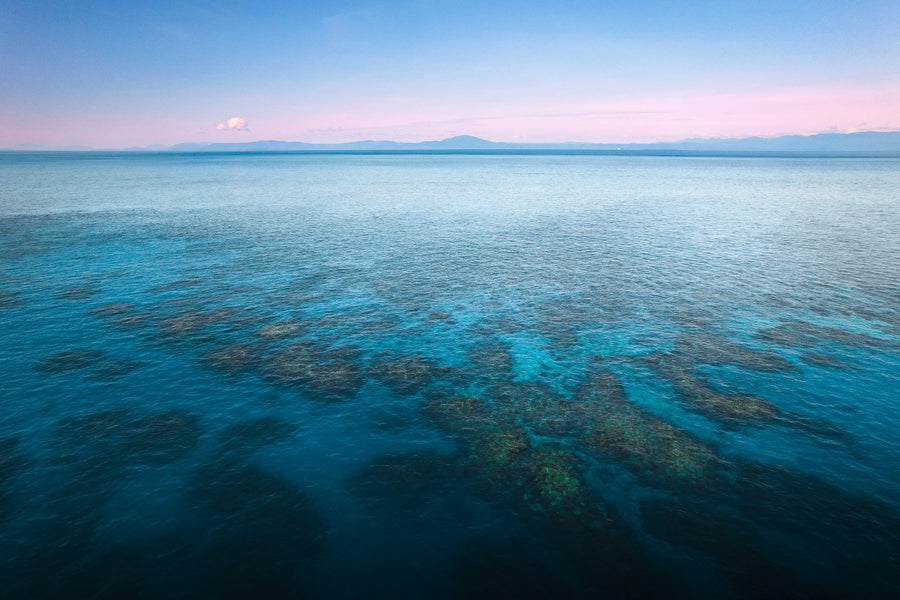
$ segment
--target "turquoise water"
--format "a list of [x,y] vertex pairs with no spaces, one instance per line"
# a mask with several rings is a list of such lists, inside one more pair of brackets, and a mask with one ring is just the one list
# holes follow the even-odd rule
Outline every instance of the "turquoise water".
[[90,597],[650,597],[890,597],[900,591],[900,160],[571,156],[433,156],[4,154],[0,160],[0,585],[9,598]]

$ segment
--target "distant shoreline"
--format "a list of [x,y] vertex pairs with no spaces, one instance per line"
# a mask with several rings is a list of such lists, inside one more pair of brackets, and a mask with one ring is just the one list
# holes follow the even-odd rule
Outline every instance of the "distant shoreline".
[[859,158],[864,159],[881,158],[893,159],[900,158],[900,151],[737,151],[638,149],[623,150],[601,149],[407,149],[385,150],[172,150],[150,151],[118,150],[10,150],[0,150],[0,156],[43,156],[100,157],[105,156],[128,157],[167,156],[280,156],[300,155],[317,156],[417,156],[616,156],[694,158],[803,158],[820,159],[831,158],[840,159]]

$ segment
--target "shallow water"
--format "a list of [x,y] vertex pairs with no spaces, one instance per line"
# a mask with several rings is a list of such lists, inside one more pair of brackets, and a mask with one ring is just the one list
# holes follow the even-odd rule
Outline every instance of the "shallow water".
[[0,156],[0,580],[6,597],[531,597],[612,595],[642,597],[890,596],[900,591],[900,163],[893,159],[676,158],[588,156],[429,156],[6,154]]

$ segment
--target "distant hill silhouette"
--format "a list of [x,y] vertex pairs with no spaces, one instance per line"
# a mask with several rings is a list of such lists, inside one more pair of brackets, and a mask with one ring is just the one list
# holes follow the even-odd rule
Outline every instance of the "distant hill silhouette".
[[[184,143],[171,146],[157,145],[127,148],[123,151],[146,152],[366,152],[406,152],[475,151],[480,152],[527,151],[590,151],[648,153],[837,153],[900,154],[900,132],[860,132],[845,134],[826,133],[805,136],[795,135],[767,138],[761,137],[688,139],[676,142],[639,143],[621,144],[572,142],[560,143],[521,143],[495,142],[468,135],[462,135],[440,140],[409,143],[384,140],[369,140],[331,144],[322,144],[268,140],[250,142]],[[59,151],[92,150],[81,146],[74,146],[50,148],[32,145],[20,145],[7,150],[20,151],[35,151],[46,150]]]

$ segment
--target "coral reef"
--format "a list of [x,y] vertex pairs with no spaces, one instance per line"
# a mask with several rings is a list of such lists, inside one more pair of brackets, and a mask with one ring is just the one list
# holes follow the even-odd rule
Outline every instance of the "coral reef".
[[300,330],[300,322],[293,320],[286,320],[268,324],[263,326],[254,332],[254,335],[269,340],[279,339],[293,335]]
[[670,382],[675,390],[677,397],[683,400],[700,413],[715,419],[736,422],[757,422],[774,420],[780,413],[775,405],[765,399],[749,395],[723,392],[713,387],[702,378],[696,375],[690,365],[685,360],[674,354],[647,355],[644,360]]
[[510,345],[506,343],[498,341],[493,341],[486,343],[482,343],[474,345],[468,351],[468,359],[480,374],[488,374],[492,377],[499,375],[507,375],[512,372],[513,364],[513,359]]
[[882,347],[891,341],[877,338],[861,332],[853,331],[840,327],[820,325],[798,320],[791,320],[783,322],[776,326],[764,329],[757,333],[757,338],[768,343],[788,347],[810,347],[819,345],[824,342],[830,342],[852,347],[877,348]]
[[126,376],[141,367],[142,363],[137,360],[125,358],[105,360],[96,364],[92,367],[87,375],[89,379],[100,381],[109,381]]
[[189,413],[174,410],[149,415],[130,423],[122,441],[121,448],[134,464],[164,465],[188,456],[197,445],[200,437],[200,430],[196,417]]
[[672,483],[696,483],[709,476],[717,462],[714,452],[694,437],[628,400],[621,380],[612,373],[602,369],[595,369],[581,385],[569,409],[585,429],[584,443],[624,462],[628,467],[642,475],[650,475]]
[[0,310],[17,308],[25,304],[21,297],[20,293],[14,291],[4,290],[0,290]]
[[124,329],[131,329],[139,327],[147,323],[152,321],[153,317],[150,313],[135,313],[133,314],[124,315],[115,319],[114,323],[115,325]]
[[145,293],[154,294],[182,290],[190,288],[200,284],[203,280],[198,277],[190,277],[175,280],[162,284],[155,285],[147,289]]
[[464,481],[468,471],[455,457],[431,452],[415,453],[390,453],[377,456],[354,474],[349,483],[351,492],[359,498],[364,499],[375,509],[390,514],[421,509],[431,502],[438,502],[455,492]]
[[768,372],[781,371],[790,371],[796,369],[786,359],[773,350],[757,350],[735,343],[720,335],[710,332],[692,331],[679,337],[673,350],[673,354],[695,363],[711,365],[721,365],[730,364],[749,370]]
[[367,374],[384,382],[395,392],[401,394],[410,394],[421,390],[431,382],[437,369],[431,362],[421,355],[414,356],[381,356],[367,370]]
[[800,354],[800,360],[809,365],[821,367],[845,369],[852,368],[852,365],[841,359],[829,354],[808,351]]
[[36,367],[37,370],[47,373],[60,373],[70,371],[83,369],[94,366],[102,360],[104,353],[98,349],[92,348],[80,348],[56,353],[47,357],[40,361]]
[[467,443],[469,462],[494,486],[503,490],[517,490],[521,500],[534,511],[544,513],[571,524],[577,521],[582,527],[603,527],[607,516],[607,509],[604,504],[591,498],[576,466],[578,462],[574,455],[562,451],[533,447],[524,429],[515,422],[516,414],[507,410],[495,410],[494,406],[478,398],[457,396],[447,397],[435,392],[427,403],[426,409],[431,417],[444,428],[460,436]]
[[122,316],[132,312],[137,308],[135,304],[124,302],[116,302],[112,303],[107,303],[96,306],[90,309],[90,312],[96,316],[109,318]]
[[227,451],[242,452],[250,452],[271,444],[277,443],[289,439],[299,430],[297,425],[286,420],[270,416],[266,416],[237,422],[227,427],[221,434],[221,444]]
[[90,479],[116,477],[125,469],[138,465],[161,466],[186,457],[195,449],[200,436],[200,430],[195,416],[188,412],[173,410],[152,414],[137,418],[129,411],[122,409],[112,409],[67,419],[62,422],[52,443],[55,463],[79,465],[81,477]]
[[101,292],[100,288],[93,284],[75,284],[62,288],[57,294],[57,298],[68,300],[80,300],[90,298],[100,293]]
[[573,456],[556,450],[540,450],[525,456],[521,469],[527,481],[525,500],[534,509],[560,515],[577,516],[587,510],[589,501],[586,487],[575,467],[575,462]]
[[219,370],[233,373],[250,370],[256,366],[259,360],[259,355],[255,348],[244,344],[228,344],[215,347],[205,352],[200,359],[202,363],[212,368]]
[[300,342],[286,347],[274,356],[266,366],[266,374],[274,380],[284,383],[298,385],[306,391],[315,395],[337,399],[353,397],[362,385],[362,379],[359,368],[354,361],[356,354],[353,350],[321,347],[308,342]]

